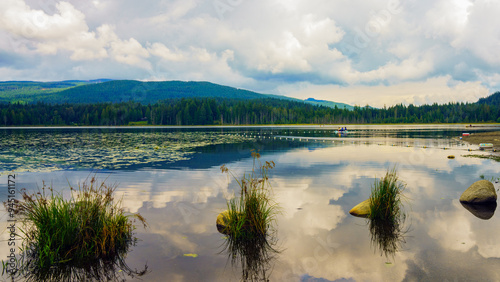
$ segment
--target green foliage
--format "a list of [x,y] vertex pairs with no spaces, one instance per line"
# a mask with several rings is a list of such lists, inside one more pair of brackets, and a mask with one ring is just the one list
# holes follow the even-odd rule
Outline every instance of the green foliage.
[[480,104],[486,104],[498,106],[500,105],[500,91],[499,91],[489,96],[484,98],[480,98],[477,103]]
[[[495,161],[500,162],[500,156],[492,155],[481,155],[475,154],[472,154],[468,155],[463,155],[463,157],[469,157],[485,159],[490,159]],[[484,178],[484,175],[483,176]]]
[[[238,261],[242,264],[242,281],[268,281],[267,274],[274,254],[278,252],[274,247],[276,243],[275,230],[274,226],[279,207],[272,199],[271,195],[272,189],[268,177],[268,170],[275,168],[275,163],[266,161],[263,165],[260,161],[260,154],[252,150],[252,155],[254,162],[251,174],[244,174],[241,179],[234,177],[241,189],[240,196],[229,200],[227,204],[228,208],[228,217],[226,229],[223,232],[229,236],[225,242],[225,250],[227,250],[232,264],[234,264]],[[220,170],[224,173],[231,173],[227,167],[223,165]]]
[[144,82],[132,80],[113,80],[100,83],[82,83],[76,87],[67,88],[52,95],[45,95],[33,98],[30,102],[34,102],[41,101],[51,103],[94,103],[115,103],[132,101],[141,103],[145,105],[158,102],[167,99],[194,98],[205,98],[210,97],[214,98],[237,99],[253,99],[267,97],[265,95],[245,90],[215,84],[207,82],[192,82],[174,81],[152,82]]
[[147,121],[131,121],[127,124],[130,126],[144,126],[148,125]]
[[43,185],[40,192],[29,194],[23,191],[23,200],[18,203],[18,212],[23,224],[21,229],[23,242],[22,247],[24,259],[21,263],[21,271],[25,270],[48,276],[55,267],[71,267],[85,268],[90,265],[112,263],[117,260],[122,261],[129,247],[134,241],[132,234],[134,227],[131,221],[131,216],[139,220],[146,226],[146,220],[139,214],[126,215],[119,205],[121,201],[115,201],[112,194],[117,186],[108,186],[103,182],[99,184],[94,177],[87,181],[76,189],[71,188],[71,195],[70,199],[64,199],[62,194],[54,192],[53,188]]
[[403,210],[401,199],[405,186],[398,178],[395,167],[392,171],[387,171],[386,175],[379,180],[377,179],[373,185],[370,197],[370,203],[369,226],[372,237],[372,242],[378,246],[381,252],[387,256],[396,252],[401,241],[403,233],[402,229],[406,216]]
[[[400,104],[387,108],[378,109],[367,106],[363,107],[356,106],[352,109],[326,106],[331,104],[318,100],[306,102],[292,98],[261,94],[205,82],[185,82],[175,81],[163,82],[109,81],[109,82],[80,85],[63,91],[56,87],[30,94],[12,95],[12,91],[25,91],[21,88],[0,91],[0,125],[5,126],[55,125],[59,126],[92,125],[127,125],[135,123],[153,125],[236,125],[259,124],[338,124],[361,123],[462,123],[495,122],[500,121],[500,92],[496,93],[475,103],[454,103],[417,106]],[[8,89],[8,83],[0,84],[0,88]],[[1,103],[3,101],[16,101],[11,103]],[[63,88],[67,84],[55,85]]]
[[74,87],[91,83],[101,82],[106,80],[94,80],[92,81],[72,81],[50,82],[17,81],[0,82],[0,102],[11,102],[30,103],[38,101],[52,101],[57,100],[60,95],[59,92]]
[[[233,176],[237,182],[241,189],[240,196],[232,199],[228,201],[228,220],[227,229],[229,237],[235,240],[244,239],[249,239],[261,236],[265,237],[268,233],[269,228],[273,226],[279,207],[273,201],[271,197],[272,188],[269,182],[268,175],[268,170],[276,167],[273,161],[261,164],[260,159],[260,154],[256,152],[251,152],[254,159],[254,165],[251,174],[244,174],[240,180]],[[222,173],[230,173],[229,169],[224,164],[221,168]]]

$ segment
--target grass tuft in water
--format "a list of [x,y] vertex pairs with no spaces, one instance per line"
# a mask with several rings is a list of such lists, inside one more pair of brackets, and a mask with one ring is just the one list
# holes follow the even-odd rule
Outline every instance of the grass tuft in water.
[[47,187],[44,182],[40,192],[29,194],[25,190],[22,194],[23,200],[18,203],[18,217],[22,223],[21,229],[23,260],[21,264],[23,269],[40,274],[44,277],[51,277],[54,268],[65,268],[69,266],[79,266],[84,269],[96,264],[96,260],[100,265],[118,261],[122,262],[129,246],[134,243],[133,232],[135,228],[131,218],[139,220],[146,228],[146,220],[139,214],[126,214],[120,206],[121,201],[115,201],[113,194],[117,185],[111,186],[98,181],[93,177],[88,179],[76,189],[70,186],[71,192],[69,199],[65,199],[62,194],[54,191],[52,187]]
[[[226,229],[228,236],[232,238],[252,238],[256,236],[265,236],[275,223],[276,216],[279,211],[279,206],[271,199],[272,188],[269,182],[268,171],[276,166],[273,161],[261,163],[260,158],[260,154],[256,152],[252,152],[252,156],[254,160],[253,168],[251,174],[244,174],[242,178],[238,180],[233,174],[233,177],[237,182],[241,189],[240,196],[229,200],[227,204],[228,208],[228,223]],[[220,170],[224,173],[231,173],[228,168],[223,165]]]
[[403,227],[406,217],[403,209],[402,200],[404,190],[406,185],[398,179],[396,168],[386,172],[386,175],[379,180],[378,178],[373,185],[370,197],[370,205],[369,226],[372,237],[372,243],[376,244],[382,253],[387,257],[394,254],[404,240],[403,236],[406,232]]
[[276,166],[273,161],[261,163],[259,153],[252,151],[252,155],[254,162],[251,174],[244,174],[241,179],[236,178],[225,165],[221,167],[222,173],[230,173],[237,182],[241,189],[240,196],[229,200],[227,203],[228,211],[228,219],[226,229],[224,233],[227,234],[227,238],[224,249],[228,252],[229,257],[233,265],[239,261],[242,268],[242,281],[268,281],[266,272],[270,269],[270,265],[274,254],[278,252],[274,247],[277,242],[275,231],[276,216],[279,212],[279,206],[272,199],[272,188],[269,182],[268,171]]

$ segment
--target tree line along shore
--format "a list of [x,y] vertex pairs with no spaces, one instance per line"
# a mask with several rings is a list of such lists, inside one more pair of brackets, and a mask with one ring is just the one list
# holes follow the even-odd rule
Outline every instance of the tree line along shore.
[[128,125],[244,125],[257,124],[261,125],[270,124],[377,124],[400,123],[479,123],[500,122],[500,91],[485,99],[481,99],[475,103],[451,103],[440,105],[436,104],[419,106],[398,104],[394,106],[381,108],[363,107],[355,106],[353,110],[335,108],[308,104],[301,102],[282,99],[270,98],[242,100],[238,99],[206,98],[189,98],[169,99],[149,104],[143,104],[131,101],[127,102],[112,103],[108,102],[87,104],[81,103],[66,103],[54,104],[42,102],[30,103],[0,103],[0,126],[117,126]]

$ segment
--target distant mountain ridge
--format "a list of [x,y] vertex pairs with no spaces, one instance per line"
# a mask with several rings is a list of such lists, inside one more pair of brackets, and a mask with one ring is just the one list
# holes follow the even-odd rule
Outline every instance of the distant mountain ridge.
[[313,98],[309,98],[304,100],[305,101],[314,104],[318,105],[325,106],[333,108],[337,107],[338,109],[342,109],[353,110],[354,108],[354,107],[348,104],[335,102],[324,100],[318,100]]
[[176,81],[154,82],[144,82],[132,80],[116,80],[95,84],[88,84],[64,90],[60,93],[59,102],[78,103],[120,102],[135,101],[145,104],[152,103],[165,99],[180,98],[206,97],[240,99],[252,99],[261,98],[265,95],[246,90],[238,89],[226,86],[219,85],[208,82],[190,82]]
[[[10,81],[0,82],[0,102],[12,102],[31,103],[40,101],[50,103],[99,103],[108,102],[112,103],[134,101],[144,104],[155,103],[165,99],[188,98],[212,98],[246,100],[252,99],[271,98],[286,100],[333,108],[353,110],[353,106],[347,104],[312,98],[302,100],[285,96],[259,93],[247,90],[201,81],[174,81],[146,82],[130,80],[96,79],[94,80],[72,80],[49,82],[23,81]],[[500,92],[496,92],[489,96],[478,100],[476,104],[483,104],[500,105]]]
[[179,81],[146,82],[131,80],[95,79],[97,80],[71,80],[56,82],[9,81],[0,83],[0,102],[23,102],[28,103],[41,101],[51,103],[87,103],[120,102],[135,101],[144,104],[155,103],[161,100],[180,98],[206,98],[237,99],[242,100],[268,98],[272,98],[295,101],[310,104],[334,108],[336,106],[340,109],[347,109],[352,110],[352,106],[346,104],[311,99],[303,100],[279,95],[263,94],[247,90],[220,85],[209,82]]

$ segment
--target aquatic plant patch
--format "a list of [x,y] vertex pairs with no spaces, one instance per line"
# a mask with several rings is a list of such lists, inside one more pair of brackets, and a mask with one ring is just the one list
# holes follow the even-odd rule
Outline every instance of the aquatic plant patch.
[[252,172],[248,174],[244,174],[240,179],[234,176],[226,166],[221,167],[221,172],[231,174],[238,184],[240,188],[240,196],[227,200],[227,206],[228,210],[224,213],[225,217],[224,226],[217,226],[220,232],[227,235],[227,239],[224,243],[224,250],[228,252],[229,259],[233,265],[239,262],[242,268],[242,281],[268,281],[266,273],[270,266],[274,254],[279,252],[274,247],[277,242],[276,229],[276,216],[280,211],[279,207],[272,197],[272,188],[269,181],[268,175],[268,171],[276,166],[273,161],[260,162],[260,153],[252,151],[252,156],[254,161]]
[[120,200],[115,200],[113,194],[116,186],[100,182],[94,176],[84,182],[76,189],[71,187],[71,196],[67,199],[50,187],[43,185],[39,192],[31,193],[23,191],[22,195],[23,199],[17,204],[18,220],[21,224],[19,228],[22,241],[21,248],[21,259],[19,263],[19,271],[28,275],[34,273],[41,274],[42,277],[54,272],[54,268],[91,268],[96,264],[113,264],[117,261],[122,262],[130,246],[136,242],[133,236],[134,221],[138,219],[146,228],[146,220],[139,214],[126,214],[120,206]]
[[386,257],[395,253],[404,239],[403,236],[405,233],[403,227],[406,217],[402,203],[403,192],[406,186],[406,184],[399,180],[396,169],[394,168],[386,173],[384,177],[377,179],[372,187],[369,204],[370,211],[368,217],[372,243],[378,247],[381,253],[386,255]]
[[[227,204],[228,208],[227,219],[226,234],[233,238],[249,238],[257,236],[266,236],[268,230],[275,222],[275,218],[279,208],[272,198],[272,188],[269,182],[268,171],[275,167],[275,163],[267,161],[263,164],[260,160],[260,154],[253,151],[252,156],[254,160],[253,168],[251,173],[245,174],[239,179],[233,175],[233,177],[237,182],[241,190],[239,196],[228,200]],[[232,173],[224,164],[221,168],[222,173]]]
[[238,143],[254,139],[248,137],[210,132],[96,132],[92,131],[88,132],[53,131],[49,132],[39,131],[27,131],[13,134],[0,133],[0,170],[14,170],[18,172],[29,171],[50,171],[66,169],[125,169],[129,167],[140,165],[151,165],[163,163],[171,163],[182,160],[187,160],[194,153],[196,148],[212,145]]

